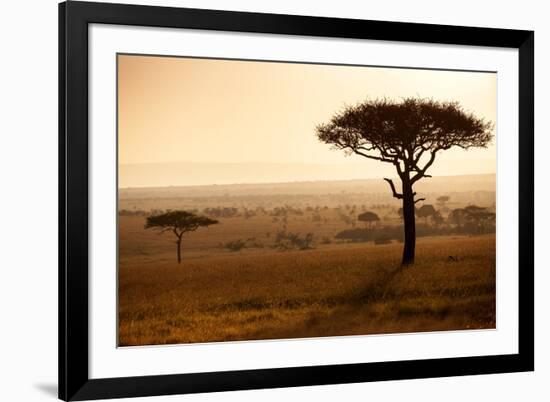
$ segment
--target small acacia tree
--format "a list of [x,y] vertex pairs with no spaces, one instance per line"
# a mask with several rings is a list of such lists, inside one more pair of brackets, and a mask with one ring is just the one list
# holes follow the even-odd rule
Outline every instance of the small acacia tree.
[[457,102],[441,102],[427,99],[407,98],[399,102],[385,99],[379,100],[371,100],[349,107],[334,115],[328,123],[317,126],[316,131],[319,140],[347,152],[394,165],[401,182],[401,193],[390,178],[384,178],[389,184],[394,197],[402,200],[403,206],[404,234],[404,244],[402,266],[414,263],[416,238],[415,219],[415,204],[423,199],[415,199],[414,184],[424,177],[430,177],[427,172],[434,162],[437,153],[457,146],[466,150],[473,147],[486,147],[492,139],[492,124],[464,111]]
[[178,264],[181,263],[181,247],[182,237],[184,233],[196,230],[201,227],[206,227],[220,222],[217,221],[204,216],[200,216],[193,213],[181,210],[175,210],[147,217],[145,229],[156,229],[163,233],[169,231],[173,232],[177,238],[176,242],[177,246],[177,258]]
[[379,217],[376,213],[369,211],[368,211],[358,215],[357,219],[362,222],[365,222],[365,225],[369,228],[370,228],[373,222],[377,222],[381,220],[380,219]]

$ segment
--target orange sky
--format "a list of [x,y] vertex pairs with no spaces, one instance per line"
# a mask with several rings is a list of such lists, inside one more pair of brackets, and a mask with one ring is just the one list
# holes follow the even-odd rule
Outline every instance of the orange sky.
[[[348,157],[317,140],[314,129],[317,124],[328,121],[333,114],[347,104],[353,104],[369,98],[385,97],[397,99],[410,96],[430,97],[439,100],[457,100],[468,110],[490,121],[496,122],[496,74],[364,67],[313,65],[282,63],[119,55],[119,162],[121,166],[130,164],[180,162],[233,163],[265,163],[329,165],[333,164],[365,167],[364,178],[378,177],[394,170],[384,164],[355,156]],[[496,169],[496,153],[494,144],[487,149],[464,151],[456,149],[441,153],[431,172],[437,174],[495,173]],[[310,178],[323,180],[321,168],[319,176]],[[278,181],[276,173],[271,180]]]

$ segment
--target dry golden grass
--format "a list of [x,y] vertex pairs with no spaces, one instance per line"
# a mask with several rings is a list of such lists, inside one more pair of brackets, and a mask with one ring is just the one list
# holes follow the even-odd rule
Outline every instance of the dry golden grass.
[[495,236],[422,238],[417,242],[417,262],[414,267],[400,270],[399,265],[402,243],[377,246],[370,244],[334,244],[319,246],[315,250],[280,252],[269,249],[256,249],[233,253],[220,249],[212,251],[213,244],[224,238],[224,224],[208,230],[208,236],[197,233],[184,244],[182,265],[175,264],[175,246],[171,238],[145,233],[138,219],[123,221],[120,230],[119,299],[119,342],[120,346],[326,336],[446,330],[495,327]]

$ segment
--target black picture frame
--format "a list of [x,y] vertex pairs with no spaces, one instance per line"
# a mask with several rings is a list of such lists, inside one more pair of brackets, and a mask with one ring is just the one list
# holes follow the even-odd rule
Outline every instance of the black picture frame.
[[[283,387],[480,374],[534,371],[534,63],[534,32],[529,31],[359,20],[192,9],[70,1],[59,4],[59,398],[65,400],[82,400]],[[91,23],[196,29],[380,40],[514,48],[519,51],[519,150],[519,330],[518,354],[318,366],[115,378],[89,379],[88,320],[88,99],[88,27]]]

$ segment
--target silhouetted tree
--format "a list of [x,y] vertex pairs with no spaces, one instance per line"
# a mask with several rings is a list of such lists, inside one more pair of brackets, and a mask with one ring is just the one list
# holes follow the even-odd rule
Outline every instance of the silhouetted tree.
[[368,211],[358,215],[357,219],[360,221],[365,222],[366,226],[370,228],[373,222],[377,222],[381,220],[380,219],[377,214],[373,212]]
[[434,162],[437,153],[455,146],[464,149],[475,147],[486,147],[492,139],[492,124],[464,111],[457,102],[440,102],[428,99],[408,98],[398,102],[385,99],[368,101],[346,108],[332,117],[329,123],[318,125],[316,131],[319,140],[351,154],[356,154],[370,159],[393,164],[401,181],[402,189],[398,192],[392,180],[386,177],[394,197],[403,201],[404,232],[404,245],[402,265],[414,263],[416,238],[415,219],[415,204],[423,199],[415,199],[414,184],[423,177],[430,177],[426,172]]
[[426,222],[424,223],[427,223],[427,219],[430,217],[434,216],[436,213],[436,211],[432,204],[425,204],[421,206],[421,207],[417,209],[416,214],[419,218],[425,218]]
[[213,225],[219,222],[204,216],[200,216],[193,213],[181,210],[177,210],[175,211],[169,211],[161,214],[150,216],[148,217],[145,225],[145,229],[158,229],[162,233],[169,231],[173,232],[177,238],[176,242],[177,246],[177,258],[178,264],[181,263],[181,247],[182,237],[184,233],[197,230],[198,228]]
[[494,224],[496,214],[487,210],[487,208],[479,207],[474,205],[470,205],[465,208],[464,209],[466,219],[469,223],[473,225],[477,233],[484,233],[488,224]]
[[478,234],[487,233],[492,228],[494,229],[496,214],[488,210],[488,208],[481,207],[474,205],[466,206],[468,207],[455,209],[449,214],[448,219],[449,222],[456,225],[462,232],[471,234],[473,233]]
[[431,216],[433,223],[437,226],[438,226],[444,223],[444,219],[440,212],[439,211],[435,211],[433,215]]
[[467,214],[463,208],[458,208],[453,210],[452,210],[447,219],[451,223],[456,225],[460,228],[465,222]]

